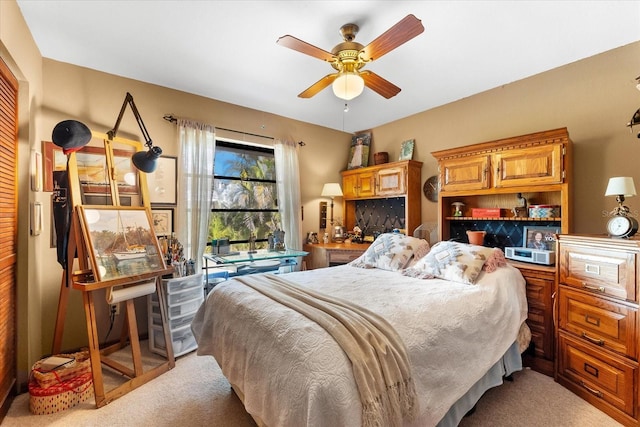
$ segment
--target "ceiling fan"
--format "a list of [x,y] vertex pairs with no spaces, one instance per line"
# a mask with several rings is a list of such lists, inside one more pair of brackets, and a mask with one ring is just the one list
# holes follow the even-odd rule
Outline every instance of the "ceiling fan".
[[340,29],[344,42],[338,44],[329,52],[289,35],[282,36],[277,40],[277,44],[328,62],[337,72],[325,76],[297,96],[303,98],[310,98],[333,83],[334,94],[340,98],[350,100],[361,94],[365,86],[388,99],[398,94],[401,89],[373,72],[366,70],[360,71],[366,64],[377,59],[415,37],[423,32],[424,28],[420,20],[410,13],[404,18],[366,46],[354,41],[359,28],[356,24],[351,23],[343,25]]

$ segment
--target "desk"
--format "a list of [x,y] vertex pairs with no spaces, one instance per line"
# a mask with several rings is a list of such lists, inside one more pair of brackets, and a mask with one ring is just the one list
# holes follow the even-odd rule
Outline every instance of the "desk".
[[357,258],[365,252],[370,245],[369,243],[327,243],[325,244],[307,244],[303,245],[303,249],[311,254],[306,258],[307,269],[314,269],[327,267],[341,264],[345,264]]
[[222,255],[204,254],[203,256],[205,263],[205,281],[208,289],[209,273],[209,268],[216,270],[227,270],[230,277],[278,270],[282,267],[289,267],[290,272],[292,267],[298,264],[297,258],[306,256],[309,252],[289,249],[284,251],[259,250],[254,253],[250,253],[246,251],[229,255]]

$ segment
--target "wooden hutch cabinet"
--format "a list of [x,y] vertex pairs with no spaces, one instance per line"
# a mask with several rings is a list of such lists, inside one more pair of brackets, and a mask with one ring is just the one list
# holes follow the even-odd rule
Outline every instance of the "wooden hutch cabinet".
[[[572,144],[566,128],[535,133],[435,152],[431,153],[438,161],[440,182],[438,219],[440,240],[468,241],[465,230],[486,230],[485,245],[503,248],[523,246],[524,227],[555,227],[562,233],[569,233],[571,229],[571,184]],[[556,277],[556,267],[528,263],[512,262],[522,273],[526,281],[529,310],[527,322],[532,332],[533,354],[525,358],[525,363],[537,370],[548,375],[553,375],[555,358],[553,320],[553,293]],[[530,205],[552,205],[560,207],[558,216],[547,218],[518,217],[513,211],[519,202],[519,197],[524,197]],[[485,217],[473,215],[473,208],[500,208],[498,216]],[[462,216],[453,216],[453,202],[464,203]]]
[[[344,171],[342,173],[342,186],[344,202],[344,226],[350,231],[356,224],[363,228],[357,216],[357,203],[367,200],[386,199],[392,199],[402,206],[400,214],[408,234],[412,234],[414,229],[421,225],[421,174],[422,162],[406,160]],[[385,216],[384,211],[376,214]]]
[[640,240],[578,235],[560,235],[558,241],[559,246],[557,296],[557,349],[556,380],[569,389],[623,424],[636,427],[640,419],[639,404],[639,389],[640,377],[638,361],[639,355],[638,341],[640,337],[638,312],[639,306]]

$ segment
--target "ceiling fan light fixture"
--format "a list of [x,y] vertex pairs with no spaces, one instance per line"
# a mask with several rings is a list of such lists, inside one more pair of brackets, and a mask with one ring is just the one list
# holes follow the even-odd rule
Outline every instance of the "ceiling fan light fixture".
[[332,88],[335,96],[344,100],[350,100],[360,95],[364,89],[364,80],[360,75],[354,72],[344,72],[334,80],[332,84]]

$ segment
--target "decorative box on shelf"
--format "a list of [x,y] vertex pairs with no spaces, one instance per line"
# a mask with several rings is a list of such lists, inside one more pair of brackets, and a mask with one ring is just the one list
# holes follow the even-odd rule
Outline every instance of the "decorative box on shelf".
[[503,210],[499,208],[472,208],[472,215],[470,215],[474,218],[495,217],[497,218],[502,216],[502,212]]

